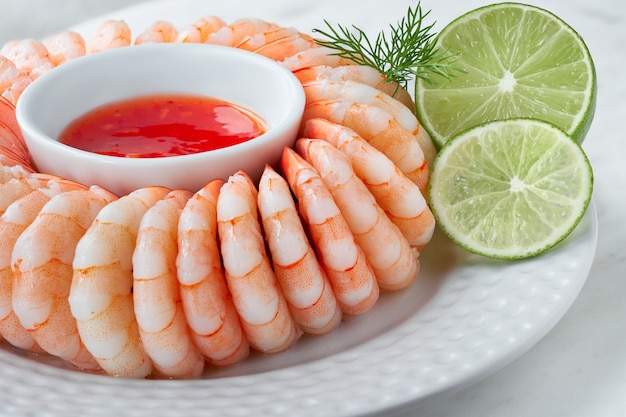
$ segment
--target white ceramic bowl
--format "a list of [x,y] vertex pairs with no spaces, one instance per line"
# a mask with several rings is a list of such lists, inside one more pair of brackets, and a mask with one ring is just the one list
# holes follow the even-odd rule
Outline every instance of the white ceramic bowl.
[[[149,44],[114,49],[83,57],[64,64],[41,76],[26,89],[18,101],[16,111],[17,119],[37,169],[41,172],[53,174],[88,185],[99,185],[121,196],[143,186],[160,185],[175,189],[197,190],[214,178],[225,178],[239,170],[245,170],[254,179],[258,178],[265,164],[276,164],[285,146],[291,146],[296,138],[305,102],[302,86],[292,73],[276,62],[254,53],[219,45],[180,44]],[[155,93],[192,94],[217,98],[246,108],[260,116],[267,125],[267,132],[249,141],[225,148],[189,155],[155,158],[126,158],[102,155],[81,150],[58,142],[56,138],[69,123],[89,110],[109,102]]]

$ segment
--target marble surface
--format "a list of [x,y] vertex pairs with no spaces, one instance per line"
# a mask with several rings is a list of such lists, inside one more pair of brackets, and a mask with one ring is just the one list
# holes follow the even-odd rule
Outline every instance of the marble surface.
[[[482,381],[462,390],[419,406],[390,410],[389,415],[400,417],[457,417],[464,416],[501,417],[559,416],[578,417],[620,417],[625,415],[626,393],[626,243],[626,225],[624,221],[626,177],[622,155],[626,154],[626,142],[620,122],[626,113],[626,79],[623,75],[622,61],[626,53],[626,3],[621,0],[570,1],[560,0],[537,0],[532,3],[555,12],[573,26],[585,40],[595,61],[598,78],[598,99],[596,115],[584,147],[594,168],[595,178],[594,198],[599,217],[599,238],[596,256],[588,279],[577,300],[559,323],[542,340],[516,361]],[[12,38],[39,37],[104,13],[139,2],[127,0],[54,0],[20,0],[20,2],[0,2],[0,44]],[[432,10],[438,22],[444,24],[453,17],[433,0],[424,0],[421,5]],[[322,1],[305,7],[333,7],[345,20],[351,15],[350,10],[342,10],[342,2]],[[489,2],[467,1],[463,4],[467,10]],[[413,2],[391,1],[400,10]],[[374,9],[369,24],[376,22]]]

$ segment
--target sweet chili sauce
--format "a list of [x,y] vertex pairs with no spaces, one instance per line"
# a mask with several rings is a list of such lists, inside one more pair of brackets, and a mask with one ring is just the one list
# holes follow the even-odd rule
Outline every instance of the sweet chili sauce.
[[226,147],[250,140],[264,133],[266,129],[262,120],[251,112],[233,104],[212,98],[192,95],[161,94],[137,97],[103,105],[84,114],[69,124],[61,133],[58,140],[63,143],[82,150],[107,155],[122,157],[146,158],[176,156],[202,152]]

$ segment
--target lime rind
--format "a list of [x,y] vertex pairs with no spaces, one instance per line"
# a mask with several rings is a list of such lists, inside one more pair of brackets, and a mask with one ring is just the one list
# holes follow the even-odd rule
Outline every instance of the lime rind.
[[503,121],[488,122],[460,133],[445,144],[435,159],[429,185],[429,196],[431,209],[441,230],[458,245],[474,253],[492,258],[507,259],[522,259],[543,253],[563,240],[574,230],[586,211],[591,198],[593,186],[593,173],[589,161],[580,145],[559,128],[549,123],[531,119],[511,119]]
[[429,82],[417,80],[415,88],[416,110],[421,123],[439,148],[449,139],[462,131],[488,121],[522,117],[536,118],[556,125],[581,144],[591,125],[595,111],[597,92],[596,72],[589,50],[580,35],[564,21],[552,13],[535,6],[509,2],[495,4],[474,9],[451,22],[439,33],[437,46],[459,57],[455,64],[464,69],[465,73],[456,73],[450,80],[438,76]]

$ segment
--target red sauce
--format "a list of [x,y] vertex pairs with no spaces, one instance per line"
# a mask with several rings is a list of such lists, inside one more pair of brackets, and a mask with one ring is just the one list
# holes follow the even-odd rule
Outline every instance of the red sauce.
[[212,98],[189,95],[168,95],[144,96],[107,104],[88,112],[71,123],[59,136],[58,141],[76,148],[96,153],[121,157],[145,158],[175,156],[202,152],[230,146],[247,141],[264,133],[265,127],[261,119],[246,110],[232,104]]

